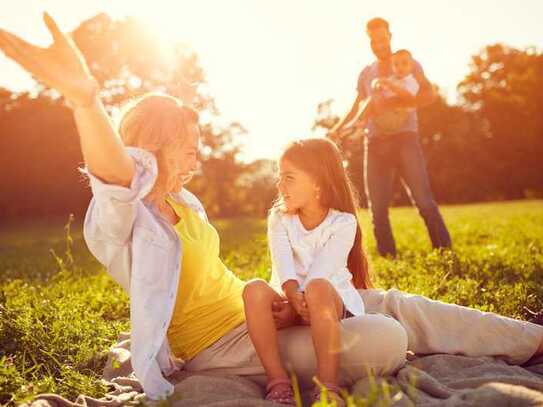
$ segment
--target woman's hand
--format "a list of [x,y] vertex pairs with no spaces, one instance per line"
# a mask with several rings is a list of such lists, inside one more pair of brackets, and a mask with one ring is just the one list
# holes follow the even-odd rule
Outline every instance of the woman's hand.
[[0,49],[9,57],[18,63],[36,78],[51,87],[57,89],[74,109],[74,116],[80,138],[81,149],[86,166],[91,173],[106,183],[124,186],[130,186],[135,172],[135,163],[125,150],[124,145],[117,132],[102,103],[97,96],[98,85],[91,74],[80,51],[69,36],[61,32],[55,22],[48,14],[44,14],[44,21],[53,38],[53,44],[47,48],[38,47],[31,44],[6,31],[0,29]]
[[0,29],[0,48],[8,57],[12,59],[33,75],[36,79],[57,90],[75,107],[89,105],[94,99],[98,90],[98,86],[91,74],[80,51],[69,36],[61,32],[56,23],[48,14],[44,12],[44,21],[53,38],[53,44],[47,48],[37,47],[6,31]]

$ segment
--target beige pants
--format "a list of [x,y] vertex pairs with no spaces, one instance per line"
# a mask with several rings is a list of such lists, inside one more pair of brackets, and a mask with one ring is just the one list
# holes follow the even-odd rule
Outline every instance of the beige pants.
[[408,348],[415,353],[420,354],[442,353],[472,356],[496,356],[511,364],[522,364],[531,358],[538,348],[543,339],[543,327],[538,325],[470,308],[428,299],[419,295],[410,295],[394,289],[388,291],[378,290],[359,290],[367,311],[388,314],[394,317],[406,330],[408,338]]
[[[386,375],[394,373],[404,362],[407,348],[416,353],[444,353],[477,356],[488,355],[501,357],[509,363],[520,364],[528,360],[537,349],[543,338],[543,327],[526,322],[451,304],[433,301],[421,296],[410,295],[394,289],[388,291],[378,290],[360,290],[368,314],[347,319],[341,321],[342,341],[340,352],[340,384],[349,385],[370,372],[376,375]],[[231,374],[248,376],[258,382],[265,383],[264,372],[247,332],[246,324],[242,324],[225,335],[221,339],[186,363],[185,369],[189,371],[206,371],[221,374]],[[288,369],[294,371],[302,385],[309,385],[316,371],[316,361],[309,327],[298,326],[279,331],[279,345],[283,362]]]

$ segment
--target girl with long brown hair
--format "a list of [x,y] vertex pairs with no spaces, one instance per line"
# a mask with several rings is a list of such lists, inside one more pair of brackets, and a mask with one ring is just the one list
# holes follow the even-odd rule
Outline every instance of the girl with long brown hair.
[[[364,314],[364,303],[356,289],[370,288],[371,284],[368,271],[368,263],[361,244],[362,237],[356,214],[357,203],[339,151],[335,144],[328,140],[315,138],[296,141],[290,144],[283,153],[279,161],[279,197],[268,218],[268,238],[272,262],[272,276],[269,284],[261,280],[249,281],[244,291],[245,311],[249,333],[268,376],[267,399],[286,404],[293,404],[293,392],[288,375],[280,360],[276,330],[272,313],[272,303],[280,298],[286,298],[298,315],[297,324],[310,325],[317,361],[318,379],[327,387],[330,394],[337,402],[342,403],[338,394],[338,377],[340,338],[340,319]],[[320,392],[317,386],[313,397],[318,400]]]

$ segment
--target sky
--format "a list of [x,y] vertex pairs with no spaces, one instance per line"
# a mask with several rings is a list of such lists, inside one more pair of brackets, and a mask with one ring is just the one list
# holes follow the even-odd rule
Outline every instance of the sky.
[[[356,80],[361,69],[373,59],[364,30],[365,21],[379,15],[389,21],[393,35],[392,49],[407,48],[423,66],[429,79],[440,87],[450,101],[456,101],[456,86],[469,71],[470,58],[485,46],[499,42],[519,48],[534,46],[541,51],[543,39],[543,0],[506,1],[502,0],[377,1],[355,0],[155,0],[151,1],[123,0],[19,0],[11,2],[2,0],[5,4],[0,15],[0,27],[40,45],[47,45],[50,40],[40,15],[46,9],[64,30],[72,30],[83,20],[103,11],[115,17],[130,15],[142,17],[165,38],[190,44],[199,55],[211,92],[225,120],[239,121],[248,131],[244,144],[242,159],[249,161],[259,158],[274,158],[289,140],[310,136],[319,102],[333,98],[335,111],[343,115],[348,111],[356,95]],[[0,86],[16,91],[32,88],[33,81],[24,71],[0,54]]]

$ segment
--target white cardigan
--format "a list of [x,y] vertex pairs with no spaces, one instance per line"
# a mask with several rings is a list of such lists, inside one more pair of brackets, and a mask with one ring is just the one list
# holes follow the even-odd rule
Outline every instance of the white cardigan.
[[[134,159],[136,171],[130,186],[126,187],[104,183],[87,171],[83,171],[89,176],[93,196],[86,214],[84,225],[84,238],[91,252],[130,296],[131,343],[132,366],[148,398],[153,399],[163,398],[173,393],[173,385],[164,378],[182,367],[182,362],[173,356],[167,340],[167,330],[173,313],[181,270],[182,246],[175,230],[159,213],[155,207],[144,203],[143,199],[152,189],[158,173],[156,159],[152,153],[138,148],[127,147],[126,151]],[[195,196],[183,188],[181,191],[170,195],[173,200],[193,209],[208,221],[203,206]]]
[[317,278],[327,279],[335,288],[342,299],[346,309],[356,316],[364,314],[365,310],[362,299],[352,283],[352,276],[347,267],[348,255],[354,243],[357,226],[357,218],[352,214],[330,209],[328,214],[321,224],[311,230],[306,230],[297,215],[289,215],[273,209],[268,219],[268,240],[270,248],[272,264],[272,273],[270,285],[280,292],[282,284],[289,279],[297,280],[300,286],[299,290],[303,291],[310,281]]

